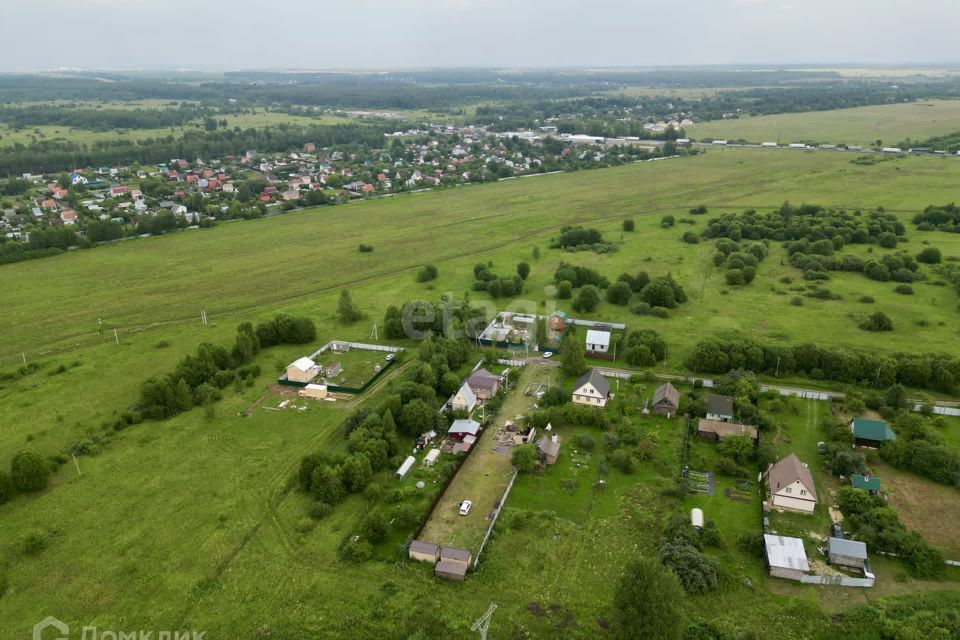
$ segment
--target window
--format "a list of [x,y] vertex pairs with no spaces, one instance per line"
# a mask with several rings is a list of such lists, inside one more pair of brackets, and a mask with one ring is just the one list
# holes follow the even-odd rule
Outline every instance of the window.
[[788,494],[792,493],[792,488],[790,487],[786,487],[784,491]]
[[807,494],[806,490],[801,489],[800,491],[800,495],[803,496]]

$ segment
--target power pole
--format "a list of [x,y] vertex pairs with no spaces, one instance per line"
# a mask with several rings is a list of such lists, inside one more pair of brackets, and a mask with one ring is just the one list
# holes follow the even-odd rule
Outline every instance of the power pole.
[[23,366],[26,367],[27,367],[27,361],[25,356],[25,352],[22,351],[21,353],[23,361]]
[[775,377],[778,377],[779,373],[779,369],[781,358],[782,357],[778,356],[776,367]]
[[378,340],[378,328],[376,323],[374,323],[370,336],[370,339],[374,340]]
[[471,631],[478,631],[480,636],[481,640],[486,640],[492,614],[497,609],[497,605],[495,603],[491,603],[486,613],[475,621],[471,627]]
[[120,345],[119,344],[119,340],[117,330],[115,327],[114,331],[116,344]]

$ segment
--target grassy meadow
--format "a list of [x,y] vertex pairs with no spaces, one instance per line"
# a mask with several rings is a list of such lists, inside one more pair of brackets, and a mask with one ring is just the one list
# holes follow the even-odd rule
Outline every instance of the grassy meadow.
[[[145,239],[0,267],[0,307],[5,321],[0,346],[0,371],[12,371],[26,359],[40,368],[26,377],[0,380],[0,467],[23,446],[52,454],[96,431],[134,403],[142,380],[171,368],[202,341],[227,344],[241,321],[259,322],[279,312],[311,316],[318,326],[317,345],[273,347],[256,359],[263,372],[251,386],[229,390],[210,412],[200,407],[164,422],[145,422],[120,432],[102,452],[62,466],[43,495],[19,497],[0,508],[0,562],[10,585],[0,600],[1,638],[23,637],[35,621],[52,614],[78,627],[208,630],[208,638],[392,637],[470,637],[469,624],[496,601],[491,636],[602,638],[617,575],[628,559],[655,552],[664,516],[699,504],[717,521],[726,544],[721,561],[732,577],[719,593],[685,599],[686,614],[778,639],[829,637],[830,613],[862,602],[864,596],[784,585],[765,578],[760,563],[737,550],[735,540],[758,505],[724,497],[669,497],[679,465],[683,427],[681,421],[628,416],[656,446],[656,456],[628,477],[611,468],[606,490],[595,490],[602,437],[591,453],[573,444],[585,428],[563,428],[560,460],[545,472],[519,478],[482,563],[464,584],[437,582],[427,566],[398,562],[399,554],[357,565],[337,560],[337,545],[356,529],[369,504],[359,495],[350,496],[319,524],[303,522],[310,500],[295,490],[291,478],[303,453],[343,449],[341,423],[351,409],[375,402],[381,383],[352,401],[307,403],[307,411],[274,411],[272,400],[243,417],[287,363],[332,339],[367,340],[385,305],[469,291],[474,263],[492,261],[495,273],[507,276],[521,259],[533,265],[523,298],[543,312],[558,303],[544,291],[561,259],[597,268],[612,279],[622,271],[672,272],[692,298],[668,319],[642,318],[605,302],[586,317],[657,329],[669,342],[667,367],[675,370],[698,336],[750,335],[789,343],[805,340],[877,349],[877,337],[856,328],[860,294],[871,294],[898,325],[883,338],[883,349],[950,350],[957,332],[956,293],[919,282],[909,298],[858,274],[837,274],[827,285],[844,299],[790,305],[781,277],[800,278],[776,246],[749,287],[728,288],[710,264],[711,244],[685,245],[678,240],[686,225],[663,230],[659,218],[704,203],[714,212],[805,201],[846,208],[884,206],[908,218],[926,204],[952,201],[960,165],[944,158],[912,158],[859,167],[840,155],[713,149],[699,157],[467,187],[325,208]],[[621,248],[613,254],[562,253],[547,246],[562,224],[596,225]],[[807,411],[824,410],[800,405],[784,418],[784,446],[810,445]],[[346,287],[369,319],[345,327],[334,320],[339,290]],[[925,239],[949,256],[960,256],[960,235],[911,231],[911,252]],[[19,539],[30,530],[44,533],[49,546],[38,555],[25,554]],[[904,578],[895,592],[955,587],[959,582],[923,584]],[[438,265],[439,279],[417,284],[414,274],[426,261]],[[625,216],[637,220],[635,233],[619,231]],[[374,253],[358,253],[360,242],[374,245]],[[199,323],[203,307],[211,324]]]
[[872,145],[877,140],[882,140],[885,146],[893,146],[905,139],[920,140],[960,130],[960,100],[930,100],[928,101],[889,105],[879,105],[803,113],[790,113],[703,122],[686,128],[686,134],[695,139],[710,137],[733,140],[742,139],[756,143],[779,140],[783,144],[800,141],[824,143]]

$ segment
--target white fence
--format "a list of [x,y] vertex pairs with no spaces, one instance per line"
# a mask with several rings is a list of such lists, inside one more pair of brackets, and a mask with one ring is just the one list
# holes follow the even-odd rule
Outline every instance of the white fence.
[[[956,407],[947,407],[935,405],[932,408],[934,414],[949,416],[960,416],[960,408]],[[913,406],[913,412],[920,412],[925,405],[918,403]]]
[[628,379],[634,375],[640,375],[641,372],[632,372],[621,370],[598,368],[600,367],[594,367],[595,371],[604,377],[624,379]]
[[875,582],[875,578],[858,578],[843,576],[801,575],[800,582],[804,584],[811,584],[852,587],[873,587]]
[[310,356],[311,359],[315,359],[319,355],[332,348],[334,344],[357,349],[397,353],[405,350],[404,348],[385,345],[369,344],[334,340],[329,342],[321,347]]
[[760,390],[762,394],[772,390],[777,391],[782,396],[793,396],[803,398],[811,398],[816,400],[829,401],[834,396],[831,393],[812,390],[794,388],[780,387],[765,385],[761,385]]
[[627,325],[620,323],[615,323],[599,321],[580,320],[578,319],[570,318],[566,321],[571,324],[579,326],[594,327],[600,326],[601,327],[607,327],[618,330],[625,330]]
[[510,366],[516,366],[521,367],[526,365],[526,362],[524,360],[502,359],[498,359],[496,362],[499,364]]

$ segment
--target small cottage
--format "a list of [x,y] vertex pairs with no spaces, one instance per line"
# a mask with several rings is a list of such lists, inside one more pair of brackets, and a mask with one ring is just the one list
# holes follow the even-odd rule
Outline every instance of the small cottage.
[[308,383],[322,373],[322,367],[308,357],[302,357],[287,366],[286,371],[286,376],[288,381],[295,382]]
[[709,393],[705,393],[704,398],[707,406],[706,413],[706,419],[721,422],[729,422],[733,420],[733,402],[731,397]]
[[860,417],[856,417],[850,421],[850,428],[854,438],[854,446],[873,448],[879,448],[884,442],[896,439],[896,435],[883,420]]
[[813,479],[810,471],[799,459],[792,453],[775,463],[769,465],[766,475],[769,491],[769,504],[783,509],[805,513],[813,513],[818,501]]
[[651,410],[652,412],[669,418],[676,415],[679,407],[680,396],[678,391],[669,381],[656,389],[653,396]]

